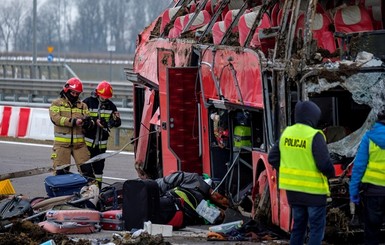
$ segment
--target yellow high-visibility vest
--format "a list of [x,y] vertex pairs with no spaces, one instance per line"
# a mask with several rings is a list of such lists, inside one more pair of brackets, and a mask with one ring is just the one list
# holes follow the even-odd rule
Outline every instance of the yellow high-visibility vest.
[[329,187],[327,178],[317,168],[312,152],[312,145],[313,139],[317,132],[323,132],[303,124],[295,124],[295,125],[287,127],[282,134],[279,147],[280,151],[279,185],[280,190],[281,189],[296,191],[313,194],[323,194],[330,195]]
[[383,149],[382,149],[371,140],[369,142],[369,158],[367,167],[363,177],[362,180],[363,183],[369,183],[380,186],[384,186],[385,188],[385,150]]

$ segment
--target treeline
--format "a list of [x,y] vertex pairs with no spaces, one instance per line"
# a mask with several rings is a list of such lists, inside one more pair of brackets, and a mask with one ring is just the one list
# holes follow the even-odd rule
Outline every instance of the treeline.
[[[37,52],[47,52],[47,46],[54,46],[54,53],[102,53],[107,52],[108,46],[113,46],[116,54],[130,54],[134,52],[137,35],[173,1],[171,0],[37,0],[36,43]],[[0,52],[32,52],[33,48],[33,0],[4,0],[0,6]]]

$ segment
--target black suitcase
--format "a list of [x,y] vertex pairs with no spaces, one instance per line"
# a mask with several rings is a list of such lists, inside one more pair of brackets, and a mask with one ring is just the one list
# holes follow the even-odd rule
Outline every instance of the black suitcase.
[[0,231],[2,231],[16,218],[24,218],[32,215],[33,211],[29,201],[24,199],[23,200],[21,196],[14,196],[13,198],[9,199],[4,199],[0,201]]
[[88,182],[86,178],[79,174],[65,174],[63,175],[49,176],[45,178],[44,185],[45,183],[45,187],[48,197],[55,197],[59,196],[72,195],[75,193],[79,193],[82,187],[84,187]]
[[130,231],[133,229],[143,229],[144,225],[144,222],[150,221],[153,223],[158,223],[159,201],[160,199],[158,183],[154,180],[145,180],[137,179],[135,180],[128,180],[124,182],[123,187],[123,205],[122,210],[123,218],[125,226],[125,230]]

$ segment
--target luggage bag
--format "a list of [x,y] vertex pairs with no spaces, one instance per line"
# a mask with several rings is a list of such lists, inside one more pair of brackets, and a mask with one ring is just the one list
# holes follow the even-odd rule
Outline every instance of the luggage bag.
[[52,233],[67,234],[87,234],[95,232],[99,230],[93,225],[87,224],[89,225],[82,225],[74,223],[68,222],[61,224],[61,223],[46,221],[44,221],[39,223],[40,228],[41,227],[48,232]]
[[82,187],[84,187],[88,182],[86,178],[79,174],[63,174],[65,175],[47,176],[44,182],[46,191],[48,196],[50,197],[54,197],[67,195],[71,195],[75,193],[79,193]]
[[15,196],[10,199],[4,199],[0,201],[0,220],[4,220],[19,217],[28,216],[32,214],[33,212],[32,208],[28,200],[25,200],[18,196]]
[[7,225],[11,225],[13,220],[16,218],[23,218],[27,216],[29,216],[33,214],[33,210],[28,200],[22,199],[23,198],[19,196],[15,196],[10,199],[4,199],[0,201],[0,231],[2,231]]
[[118,210],[122,208],[123,196],[123,182],[116,182],[112,184],[101,189],[99,196],[98,206],[100,211],[114,210]]
[[160,197],[158,184],[155,180],[147,179],[144,180],[138,179],[134,180],[128,180],[124,182],[123,189],[123,217],[125,228],[125,230],[138,229],[143,229],[144,225],[144,222],[150,221],[153,223],[158,223],[159,201]]
[[181,198],[176,198],[170,195],[165,195],[160,197],[159,216],[159,221],[158,219],[159,224],[161,224],[172,225],[174,230],[180,229],[185,227],[184,218],[184,213],[182,209],[184,205],[184,200]]
[[122,210],[110,210],[101,213],[101,219],[100,224],[102,229],[105,230],[111,230],[120,231],[124,230],[124,223],[122,217]]
[[46,213],[46,221],[40,222],[39,225],[40,226],[47,231],[52,233],[71,234],[81,234],[92,233],[100,230],[100,212],[95,210],[77,209],[72,210],[51,210]]

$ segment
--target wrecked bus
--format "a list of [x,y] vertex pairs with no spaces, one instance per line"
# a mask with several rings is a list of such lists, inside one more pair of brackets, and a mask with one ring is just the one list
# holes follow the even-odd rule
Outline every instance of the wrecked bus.
[[319,128],[325,132],[329,150],[334,161],[337,177],[330,180],[331,195],[328,203],[327,226],[326,234],[348,234],[361,230],[362,220],[357,207],[349,201],[349,180],[354,157],[363,134],[374,123],[377,113],[384,104],[385,78],[383,61],[385,57],[384,38],[384,4],[380,1],[341,1],[291,0],[281,1],[203,0],[197,1],[179,0],[151,23],[138,37],[134,63],[134,72],[136,79],[130,79],[134,84],[134,134],[138,139],[134,146],[136,168],[139,174],[158,179],[175,171],[206,173],[217,183],[215,189],[228,197],[232,206],[248,217],[267,220],[284,231],[290,232],[292,221],[285,191],[278,189],[276,172],[267,161],[269,150],[285,127],[292,124],[294,105],[299,100],[310,100],[318,104],[322,112]]

